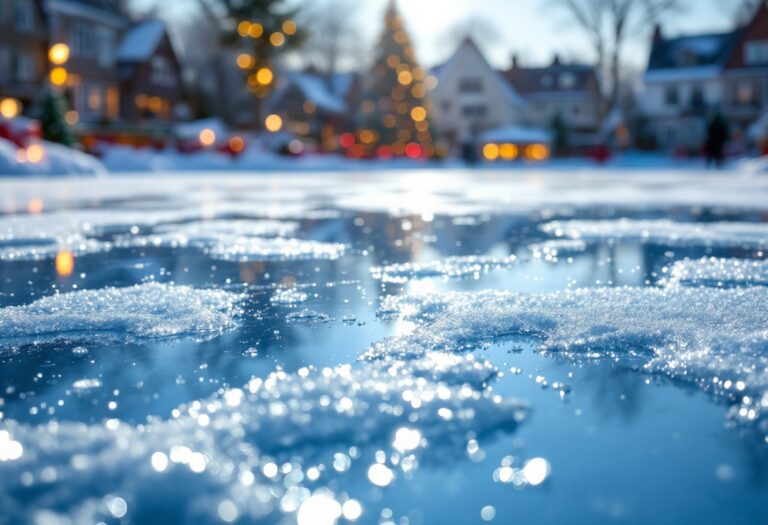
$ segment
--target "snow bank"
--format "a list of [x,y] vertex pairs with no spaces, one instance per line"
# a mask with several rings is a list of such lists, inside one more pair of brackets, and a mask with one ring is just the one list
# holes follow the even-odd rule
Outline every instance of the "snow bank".
[[95,339],[106,336],[111,338],[126,339],[156,338],[216,333],[235,326],[236,304],[239,298],[236,294],[215,290],[198,290],[187,287],[151,283],[125,288],[110,288],[88,291],[80,291],[46,297],[28,305],[0,308],[0,340],[27,343],[58,339],[74,340]]
[[[498,374],[488,362],[442,354],[430,354],[415,362],[372,363],[323,369],[305,368],[292,375],[279,370],[264,378],[254,378],[243,388],[224,390],[213,396],[177,408],[170,420],[151,419],[147,424],[134,426],[112,420],[93,425],[65,422],[36,426],[6,422],[0,438],[13,443],[14,459],[0,462],[0,500],[5,518],[17,522],[70,517],[89,523],[124,518],[140,521],[150,511],[173,522],[212,522],[220,519],[277,522],[287,515],[292,522],[295,514],[315,493],[338,505],[350,497],[320,487],[335,487],[341,478],[352,478],[348,486],[388,486],[418,467],[419,463],[444,461],[446,456],[466,457],[467,434],[480,438],[499,431],[512,433],[528,413],[525,403],[493,394],[482,386]],[[338,514],[326,521],[327,505],[315,511],[314,519],[333,524]],[[177,488],[169,493],[169,483]]]
[[768,408],[768,297],[763,287],[724,289],[669,286],[665,288],[637,288],[589,289],[530,295],[500,292],[454,293],[421,297],[391,297],[384,301],[382,313],[398,312],[422,324],[412,334],[391,338],[373,345],[362,357],[367,360],[396,356],[401,358],[417,356],[436,350],[456,352],[477,347],[490,340],[520,334],[541,338],[541,349],[575,357],[605,357],[626,365],[658,373],[737,400],[749,408],[744,415],[752,420]]
[[517,256],[510,256],[502,259],[482,256],[465,256],[461,257],[450,257],[440,260],[421,263],[405,263],[371,268],[371,273],[374,278],[389,283],[403,283],[413,280],[435,277],[457,278],[476,275],[485,274],[498,269],[507,268],[517,263]]
[[107,173],[105,166],[95,158],[84,153],[57,144],[46,142],[35,143],[25,149],[19,149],[13,144],[0,138],[0,175],[102,175]]
[[542,231],[554,236],[589,241],[597,241],[616,240],[653,243],[677,246],[719,246],[760,248],[768,245],[768,223],[727,222],[705,223],[681,223],[668,220],[622,220],[590,221],[556,221],[541,226]]
[[679,261],[674,264],[670,273],[669,281],[673,284],[679,284],[687,286],[710,286],[723,288],[741,286],[768,286],[768,261],[715,258],[705,258],[698,260],[689,260]]

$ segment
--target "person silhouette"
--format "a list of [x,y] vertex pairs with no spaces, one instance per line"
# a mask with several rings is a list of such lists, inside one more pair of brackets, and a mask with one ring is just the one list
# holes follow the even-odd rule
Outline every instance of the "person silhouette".
[[705,151],[707,162],[707,167],[714,165],[717,168],[721,168],[724,161],[725,145],[728,139],[728,132],[727,125],[722,115],[718,114],[712,118],[707,127],[707,133],[705,147]]

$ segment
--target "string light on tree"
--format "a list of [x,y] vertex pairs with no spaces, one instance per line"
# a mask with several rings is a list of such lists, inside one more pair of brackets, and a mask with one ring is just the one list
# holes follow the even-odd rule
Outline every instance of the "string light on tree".
[[430,104],[426,97],[425,81],[427,74],[416,62],[412,44],[394,0],[391,0],[385,15],[385,29],[378,44],[373,66],[364,81],[364,95],[358,116],[359,126],[353,143],[345,145],[348,140],[341,141],[349,156],[377,156],[384,159],[393,156],[407,156],[413,158],[432,157],[435,150],[429,123]]

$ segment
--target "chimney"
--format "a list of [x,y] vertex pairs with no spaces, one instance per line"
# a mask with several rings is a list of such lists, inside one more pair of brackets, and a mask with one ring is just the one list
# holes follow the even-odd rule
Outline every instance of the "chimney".
[[514,53],[512,56],[511,64],[511,68],[512,70],[516,70],[520,67],[518,54]]
[[656,23],[654,27],[653,39],[653,43],[657,43],[663,40],[663,36],[661,24],[657,23]]
[[555,54],[554,57],[552,65],[552,67],[560,66],[561,65],[561,61],[559,55],[560,54]]

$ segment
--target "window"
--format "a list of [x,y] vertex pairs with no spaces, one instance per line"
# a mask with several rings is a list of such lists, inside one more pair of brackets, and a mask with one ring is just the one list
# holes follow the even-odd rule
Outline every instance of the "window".
[[460,79],[459,84],[459,91],[462,93],[481,93],[485,90],[481,79],[474,77],[465,77]]
[[463,107],[463,113],[464,117],[471,118],[483,118],[487,116],[487,106],[483,105],[468,105]]
[[73,55],[88,56],[93,56],[95,52],[95,46],[93,29],[90,25],[80,22],[72,26],[70,42]]
[[577,81],[576,76],[572,73],[563,73],[559,78],[559,83],[561,88],[568,90],[575,88]]
[[443,101],[441,104],[441,108],[443,112],[447,113],[450,112],[452,105],[450,101]]
[[759,105],[759,96],[757,87],[753,81],[747,80],[739,82],[735,87],[734,98],[734,104],[738,106],[755,106]]
[[110,29],[105,27],[99,27],[97,34],[98,41],[97,56],[97,61],[100,66],[105,67],[111,67],[114,62],[115,36],[114,32]]
[[706,105],[706,102],[703,89],[701,86],[693,86],[691,94],[691,105],[695,107],[702,107]]
[[679,92],[677,86],[671,85],[666,87],[665,92],[665,101],[666,105],[670,106],[674,106],[678,105],[679,101]]
[[550,88],[554,86],[554,80],[553,76],[550,75],[546,75],[542,77],[541,82],[542,86],[546,88]]
[[11,78],[11,56],[10,49],[4,46],[0,46],[0,83],[9,81]]
[[15,70],[16,74],[16,80],[23,82],[31,82],[35,80],[36,73],[35,56],[27,52],[22,51],[18,53],[16,60],[16,66]]
[[751,66],[758,65],[768,65],[768,40],[763,40],[759,41],[754,41],[746,43],[745,52],[745,60],[746,64]]
[[151,61],[151,70],[150,81],[156,85],[173,87],[177,83],[171,63],[166,57],[160,56],[154,56]]
[[34,29],[35,19],[35,14],[34,10],[35,8],[31,0],[15,0],[15,26],[20,31],[31,31]]
[[117,119],[119,117],[120,109],[120,99],[119,92],[118,88],[114,87],[108,87],[106,91],[106,113],[107,117],[113,120]]

